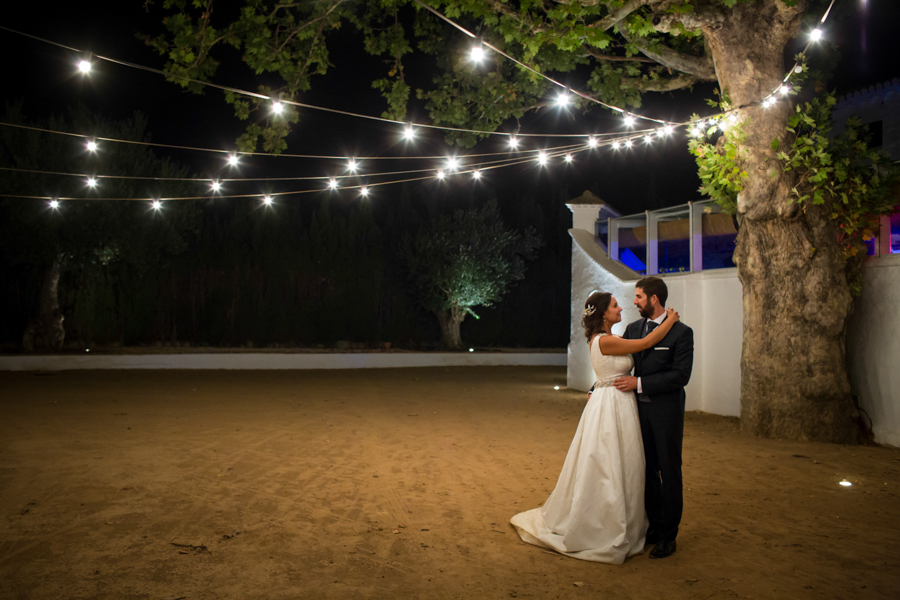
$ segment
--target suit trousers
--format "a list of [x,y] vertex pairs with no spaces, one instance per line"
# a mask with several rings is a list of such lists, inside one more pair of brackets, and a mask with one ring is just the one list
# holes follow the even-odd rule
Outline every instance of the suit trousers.
[[679,400],[669,399],[638,403],[640,424],[645,448],[646,468],[645,507],[648,517],[651,531],[655,531],[662,540],[675,540],[683,512],[682,449],[684,422],[685,400],[682,396]]

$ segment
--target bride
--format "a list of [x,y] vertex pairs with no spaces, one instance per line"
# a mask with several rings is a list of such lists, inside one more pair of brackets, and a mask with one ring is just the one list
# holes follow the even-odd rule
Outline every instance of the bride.
[[669,308],[664,322],[643,339],[625,340],[611,334],[610,326],[621,321],[622,309],[610,293],[593,292],[585,304],[582,323],[590,348],[591,361],[596,377],[595,387],[584,410],[555,488],[543,506],[516,515],[510,519],[523,541],[553,550],[574,558],[612,564],[622,564],[626,558],[642,552],[649,521],[644,510],[645,461],[635,394],[612,388],[613,380],[629,373],[633,366],[632,354],[651,348],[661,340],[679,318],[678,313]]

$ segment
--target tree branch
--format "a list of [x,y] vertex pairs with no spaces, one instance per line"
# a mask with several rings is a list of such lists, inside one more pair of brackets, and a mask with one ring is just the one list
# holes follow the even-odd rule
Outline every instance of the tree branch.
[[683,73],[671,78],[654,80],[650,79],[637,78],[622,78],[620,82],[621,86],[626,88],[652,92],[666,92],[684,88],[695,84],[702,80],[696,77]]
[[626,40],[636,45],[644,55],[661,65],[680,72],[692,75],[699,80],[712,81],[716,80],[715,66],[707,55],[697,56],[680,53],[666,46],[662,46],[659,52],[649,50],[643,42],[632,39],[621,27],[620,32]]
[[629,57],[605,55],[588,46],[583,46],[584,54],[590,56],[595,59],[600,61],[619,62],[639,62],[657,64],[658,61],[648,58],[637,56]]
[[[605,31],[611,28],[630,14],[642,6],[659,2],[659,0],[630,0],[616,11],[611,13],[598,22],[590,25],[590,27],[601,29]],[[589,2],[585,1],[580,4],[585,5],[592,5],[597,2]]]
[[654,9],[652,23],[657,32],[669,33],[678,23],[688,30],[695,30],[703,28],[713,27],[724,22],[728,15],[722,4],[716,0],[702,0],[692,3],[695,11],[687,13],[667,12],[670,6],[674,5],[680,0],[663,0]]

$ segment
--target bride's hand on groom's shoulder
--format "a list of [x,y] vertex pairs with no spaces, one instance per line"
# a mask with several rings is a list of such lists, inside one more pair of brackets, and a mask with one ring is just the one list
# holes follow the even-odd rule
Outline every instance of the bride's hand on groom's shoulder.
[[667,315],[666,319],[673,319],[674,323],[680,321],[680,317],[678,313],[678,312],[671,308],[666,309]]

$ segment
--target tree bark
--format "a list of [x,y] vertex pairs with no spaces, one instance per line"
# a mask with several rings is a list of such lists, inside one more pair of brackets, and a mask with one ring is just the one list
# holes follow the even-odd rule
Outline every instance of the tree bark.
[[721,11],[702,28],[713,56],[720,87],[740,110],[746,141],[740,146],[739,165],[749,174],[737,199],[740,226],[734,258],[743,290],[743,339],[741,361],[741,429],[763,437],[840,442],[856,441],[856,416],[845,365],[845,325],[851,310],[851,294],[835,230],[827,215],[816,206],[790,203],[794,175],[782,171],[770,143],[777,137],[785,148],[791,103],[785,99],[766,110],[757,103],[780,84],[786,70],[784,59],[786,44],[797,35],[801,16],[809,3],[805,0],[790,8],[780,0],[759,0],[735,5],[723,18]]
[[58,299],[58,286],[61,270],[61,261],[58,257],[45,271],[39,299],[38,313],[29,322],[24,332],[22,344],[23,350],[27,352],[57,351],[62,348],[65,337],[65,331],[63,325],[64,318],[59,308]]
[[460,332],[460,326],[464,319],[466,314],[464,309],[457,307],[453,307],[448,310],[437,311],[436,314],[440,322],[443,345],[449,349],[458,350],[463,348]]

